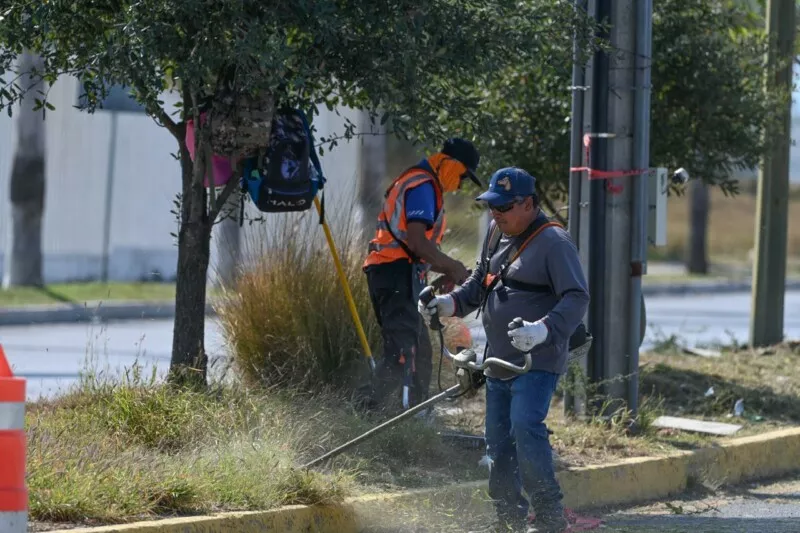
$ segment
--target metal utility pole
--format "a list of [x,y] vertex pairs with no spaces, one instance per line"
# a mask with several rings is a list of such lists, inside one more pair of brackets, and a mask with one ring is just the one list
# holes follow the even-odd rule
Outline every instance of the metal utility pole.
[[[783,336],[787,241],[791,118],[791,98],[784,109],[781,137],[768,144],[770,150],[764,156],[759,172],[755,236],[756,258],[753,271],[753,279],[750,332],[750,345],[755,346],[766,346],[782,341]],[[765,85],[765,91],[785,89],[791,92],[796,13],[795,0],[768,0],[766,27],[772,45],[768,52],[768,74]]]
[[[590,119],[584,126],[583,135],[589,134],[589,160],[582,163],[596,173],[587,180],[584,172],[580,187],[581,199],[588,198],[588,217],[581,214],[578,225],[579,246],[588,266],[591,297],[589,313],[589,328],[595,339],[586,369],[590,381],[599,385],[596,393],[613,400],[612,409],[626,402],[635,415],[638,396],[638,362],[641,314],[641,277],[644,271],[646,249],[647,193],[649,158],[649,98],[652,0],[593,0],[588,7],[599,22],[611,24],[608,38],[613,49],[609,54],[597,53],[585,73],[590,85],[584,105],[584,115]],[[611,177],[599,175],[597,171],[611,172]]]
[[[646,271],[646,263],[649,211],[648,187],[654,186],[653,177],[649,172],[631,176],[631,209],[632,217],[630,239],[630,264],[629,301],[630,323],[627,341],[628,366],[627,397],[628,408],[635,417],[638,413],[639,377],[639,350],[642,339],[641,331],[645,318],[643,314],[642,277]],[[652,0],[636,0],[635,5],[634,108],[633,169],[649,169],[651,68],[652,62]]]
[[[573,38],[573,60],[572,81],[570,167],[581,167],[583,150],[582,137],[584,129],[583,119],[584,99],[584,92],[586,88],[586,66],[581,62],[577,31]],[[580,245],[581,213],[582,209],[581,192],[581,182],[583,177],[581,173],[571,172],[569,179],[568,227],[571,239],[576,245]],[[585,391],[580,389],[580,381],[574,373],[573,369],[569,369],[565,380],[564,407],[565,414],[585,415]],[[587,8],[587,0],[574,0],[575,10],[580,13],[585,13]],[[588,366],[588,360],[585,356],[578,364],[578,368],[585,373]],[[581,256],[583,269],[588,270],[584,255]]]

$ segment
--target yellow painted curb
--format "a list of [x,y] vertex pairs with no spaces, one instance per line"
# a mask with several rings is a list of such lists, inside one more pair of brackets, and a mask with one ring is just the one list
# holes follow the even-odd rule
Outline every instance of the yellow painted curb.
[[[661,498],[680,493],[692,482],[705,482],[713,485],[732,484],[800,471],[800,427],[749,437],[734,439],[718,446],[693,451],[679,452],[667,456],[633,458],[609,464],[574,468],[557,472],[567,507],[577,509],[633,503]],[[385,525],[408,523],[393,521],[392,517],[403,516],[411,520],[414,513],[425,515],[425,511],[457,512],[463,510],[492,512],[487,493],[487,481],[480,481],[437,488],[355,497],[338,506],[292,506],[271,511],[240,513],[222,513],[217,515],[142,522],[127,525],[65,530],[53,533],[246,533],[358,533],[368,525]]]
[[[732,484],[800,471],[800,428],[792,428],[750,437],[734,439],[717,446],[656,457],[638,457],[607,464],[572,468],[557,473],[566,506],[576,510],[602,506],[626,504],[662,498],[681,493],[693,482],[705,482],[711,485]],[[486,481],[482,481],[439,488],[365,497],[349,501],[355,506],[359,524],[380,516],[390,509],[411,506],[424,510],[448,509],[454,511],[478,507],[490,512]]]
[[62,530],[53,533],[274,533],[340,533],[357,532],[356,519],[354,509],[350,504],[326,506],[289,506],[269,511],[229,513],[221,513],[214,515],[148,521],[119,525],[77,529]]

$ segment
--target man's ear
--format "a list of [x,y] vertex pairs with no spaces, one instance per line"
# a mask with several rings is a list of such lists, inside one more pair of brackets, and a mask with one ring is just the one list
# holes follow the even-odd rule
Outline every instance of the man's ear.
[[526,210],[527,210],[531,211],[536,209],[537,205],[537,204],[533,197],[528,197],[525,202]]

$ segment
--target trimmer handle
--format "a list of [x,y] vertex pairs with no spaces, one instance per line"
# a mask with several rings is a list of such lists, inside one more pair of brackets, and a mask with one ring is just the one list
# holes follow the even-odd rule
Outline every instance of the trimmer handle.
[[520,328],[524,326],[524,322],[522,318],[520,317],[516,317],[509,325],[509,330],[514,330]]
[[[422,303],[426,306],[432,301],[434,300],[435,296],[433,287],[427,285],[421,292],[419,298]],[[443,326],[440,321],[438,315],[438,310],[434,309],[434,313],[430,321],[430,328],[433,330],[440,330]]]

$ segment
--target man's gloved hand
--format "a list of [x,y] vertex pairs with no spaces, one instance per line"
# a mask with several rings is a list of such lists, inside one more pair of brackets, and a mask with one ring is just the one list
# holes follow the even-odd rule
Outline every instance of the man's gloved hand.
[[524,352],[528,352],[536,346],[546,341],[549,333],[547,325],[541,320],[533,322],[524,321],[520,318],[517,318],[508,325],[509,330],[508,335],[511,340],[511,344],[517,349]]
[[439,318],[454,316],[455,310],[455,302],[453,297],[448,294],[436,296],[429,302],[427,306],[420,300],[418,302],[418,310],[427,326],[430,326],[431,319],[434,314],[438,314]]

